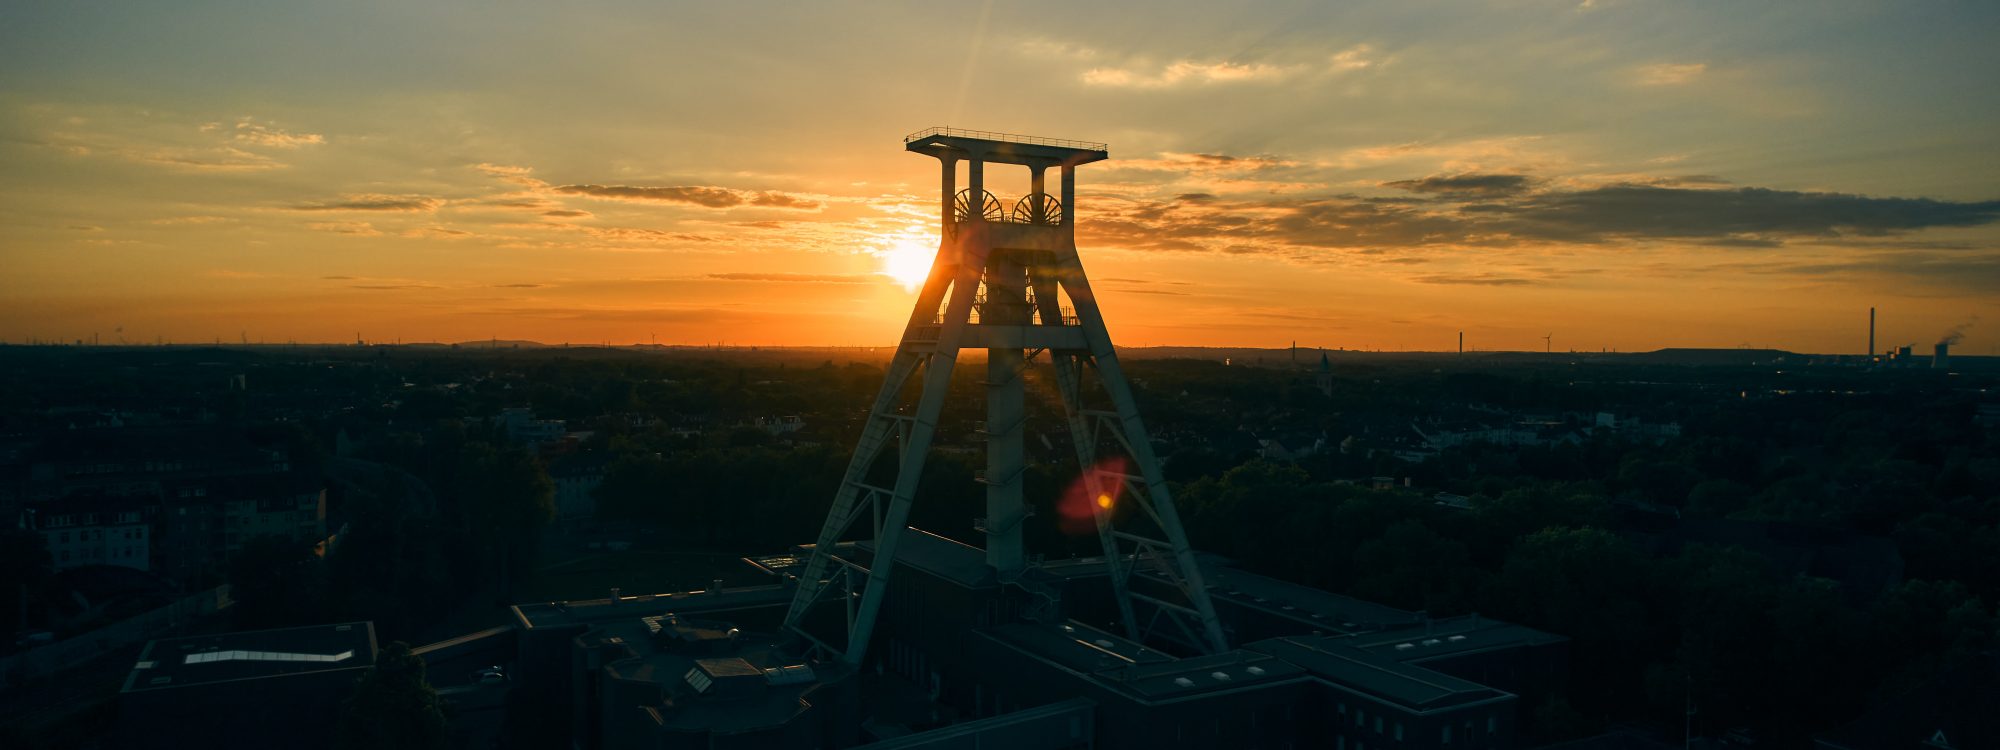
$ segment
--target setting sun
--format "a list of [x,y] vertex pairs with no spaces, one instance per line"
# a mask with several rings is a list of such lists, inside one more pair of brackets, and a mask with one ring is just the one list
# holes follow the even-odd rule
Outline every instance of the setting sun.
[[915,233],[905,233],[886,238],[887,242],[877,253],[880,264],[879,273],[895,281],[907,289],[913,291],[922,286],[928,275],[938,247],[938,240],[935,235]]

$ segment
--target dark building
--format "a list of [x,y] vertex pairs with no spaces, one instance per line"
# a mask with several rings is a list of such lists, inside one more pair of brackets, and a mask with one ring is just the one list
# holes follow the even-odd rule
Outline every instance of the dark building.
[[377,648],[372,622],[347,623],[164,639],[147,643],[118,697],[116,724],[109,735],[110,747],[315,748],[329,747],[340,707],[363,670],[373,665]]
[[[778,628],[807,548],[748,561],[779,580],[780,585],[517,606],[522,685],[564,717],[562,729],[580,748],[765,746],[757,743],[894,748],[1020,747],[1513,748],[1524,709],[1562,686],[1568,639],[1477,615],[1438,619],[1237,570],[1226,559],[1204,554],[1199,561],[1234,649],[1197,657],[1170,633],[1153,633],[1143,642],[1113,631],[1104,564],[1093,558],[1042,562],[1011,583],[999,580],[980,549],[914,528],[905,532],[870,662],[856,675],[837,661],[811,659],[811,644]],[[869,543],[842,543],[837,555],[864,567],[873,561]]]
[[607,599],[514,606],[521,634],[518,673],[528,703],[555,725],[555,732],[584,748],[733,748],[843,746],[855,744],[856,710],[852,674],[838,665],[808,663],[774,632],[790,593],[776,585],[656,596],[623,596],[615,591]]

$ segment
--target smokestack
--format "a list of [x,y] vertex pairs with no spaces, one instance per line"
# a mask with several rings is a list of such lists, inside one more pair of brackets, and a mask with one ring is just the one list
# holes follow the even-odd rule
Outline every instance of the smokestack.
[[1871,306],[1869,321],[1869,338],[1867,354],[1871,359],[1874,355],[1875,351],[1876,315],[1876,309]]
[[1940,341],[1935,345],[1932,365],[1932,369],[1942,370],[1947,368],[1949,364],[1949,350],[1950,344],[1945,341]]
[[1464,350],[1463,332],[1461,330],[1458,334],[1458,353],[1462,354]]

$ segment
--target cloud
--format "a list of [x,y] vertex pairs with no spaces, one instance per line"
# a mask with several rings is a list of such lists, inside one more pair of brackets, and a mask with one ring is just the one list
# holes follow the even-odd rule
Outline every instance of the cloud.
[[496,288],[515,288],[524,289],[541,288],[547,285],[536,283],[511,283],[509,284],[502,284],[492,285]]
[[169,147],[128,149],[105,149],[105,151],[138,162],[186,170],[227,172],[258,171],[282,168],[287,165],[265,156],[229,146],[210,148]]
[[1236,156],[1224,154],[1163,152],[1156,159],[1132,159],[1115,162],[1113,166],[1122,170],[1212,173],[1248,173],[1296,166],[1297,162],[1267,155],[1245,156]]
[[876,275],[844,274],[767,273],[741,272],[709,273],[708,278],[721,280],[738,281],[799,283],[823,283],[846,284],[875,283],[880,282],[880,277]]
[[367,222],[311,222],[304,225],[309,229],[358,236],[379,236],[383,234]]
[[1703,75],[1707,69],[1707,65],[1703,63],[1675,64],[1669,63],[1663,63],[1638,67],[1634,72],[1634,80],[1641,86],[1676,86],[1690,83]]
[[1383,185],[1432,195],[1429,199],[1357,196],[1254,196],[1237,199],[1142,199],[1103,202],[1092,220],[1078,225],[1086,242],[1136,249],[1266,253],[1311,260],[1315,250],[1331,249],[1375,253],[1397,248],[1625,244],[1665,241],[1738,248],[1771,248],[1797,241],[1825,243],[1892,237],[1935,228],[1982,226],[2000,222],[2000,201],[1964,202],[1751,188],[1701,188],[1625,183],[1574,188],[1545,187],[1546,183],[1528,175],[1456,174],[1387,182]]
[[1204,62],[1181,60],[1169,64],[1154,72],[1144,72],[1128,68],[1093,68],[1082,74],[1081,81],[1087,85],[1116,88],[1159,89],[1188,85],[1201,85],[1276,81],[1289,75],[1296,69],[1262,63]]
[[[293,133],[282,130],[268,124],[258,123],[252,118],[244,117],[235,123],[233,129],[233,141],[247,145],[288,149],[294,149],[311,145],[320,145],[326,142],[323,135],[311,133]],[[201,127],[202,132],[213,132],[224,129],[220,123],[209,123]]]
[[1785,191],[1761,188],[1695,189],[1663,186],[1623,184],[1580,190],[1543,193],[1495,212],[1511,232],[1542,239],[1595,243],[1609,238],[1718,239],[1731,238],[1758,240],[1852,236],[1881,236],[1937,227],[1969,227],[2000,221],[2000,201],[1956,202],[1919,198],[1883,198],[1837,193]]
[[1497,286],[1520,286],[1533,284],[1537,281],[1528,278],[1505,276],[1488,273],[1469,275],[1430,275],[1411,277],[1414,282],[1429,284]]
[[1451,141],[1417,141],[1350,148],[1334,156],[1324,165],[1344,169],[1406,163],[1417,168],[1441,169],[1448,172],[1491,171],[1499,164],[1508,169],[1547,169],[1566,166],[1566,159],[1551,149],[1543,136],[1522,135],[1493,137]]
[[453,239],[466,239],[474,236],[474,232],[439,226],[428,226],[406,230],[400,234],[405,237],[420,238]]
[[1360,44],[1333,55],[1330,60],[1332,68],[1337,71],[1349,71],[1365,69],[1376,66],[1379,62],[1371,57],[1374,51],[1373,46],[1366,44]]
[[590,217],[594,215],[587,211],[562,209],[558,210],[544,210],[541,215],[558,218],[575,218]]
[[[1863,280],[1900,279],[1909,283],[1986,296],[1995,288],[2000,288],[2000,252],[1989,250],[1975,253],[1948,252],[1896,251],[1868,253],[1857,258],[1815,263],[1775,263],[1751,269],[1754,273],[1771,275],[1818,276]],[[1730,268],[1712,269],[1733,272]]]
[[1516,194],[1528,189],[1532,183],[1526,175],[1465,173],[1450,175],[1437,175],[1411,180],[1404,180],[1382,183],[1386,187],[1398,188],[1412,192],[1461,196],[1491,196]]
[[354,194],[345,196],[341,200],[295,205],[290,208],[300,211],[364,211],[387,212],[432,212],[444,203],[441,199],[423,196],[404,196],[373,194]]
[[822,202],[795,194],[778,191],[754,191],[712,186],[679,186],[657,187],[613,185],[573,184],[552,187],[554,192],[603,199],[643,202],[659,202],[682,203],[710,208],[723,209],[745,206],[808,210],[820,210],[823,206]]

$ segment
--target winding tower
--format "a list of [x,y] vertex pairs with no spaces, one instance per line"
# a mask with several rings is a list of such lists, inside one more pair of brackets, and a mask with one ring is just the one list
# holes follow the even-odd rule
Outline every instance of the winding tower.
[[[1076,167],[1108,158],[1107,145],[935,127],[904,138],[905,150],[939,159],[941,244],[787,611],[785,624],[821,650],[859,667],[863,663],[888,586],[959,353],[984,348],[986,421],[973,427],[985,441],[985,517],[975,525],[984,535],[985,562],[999,581],[1052,606],[1056,597],[1027,573],[1035,564],[1024,545],[1023,525],[1033,513],[1024,496],[1026,393],[1023,377],[1043,359],[1051,367],[1080,469],[1078,502],[1063,507],[1098,537],[1125,635],[1142,642],[1156,635],[1210,654],[1228,648],[1074,243]],[[1009,205],[984,188],[987,165],[1011,165],[1031,171],[1031,193]],[[847,637],[818,637],[803,625],[816,606],[839,607]],[[866,565],[839,554],[839,544],[852,538],[871,545]],[[1059,172],[1059,198],[1045,190],[1050,168]],[[961,161],[968,179],[962,190],[956,183]]]

